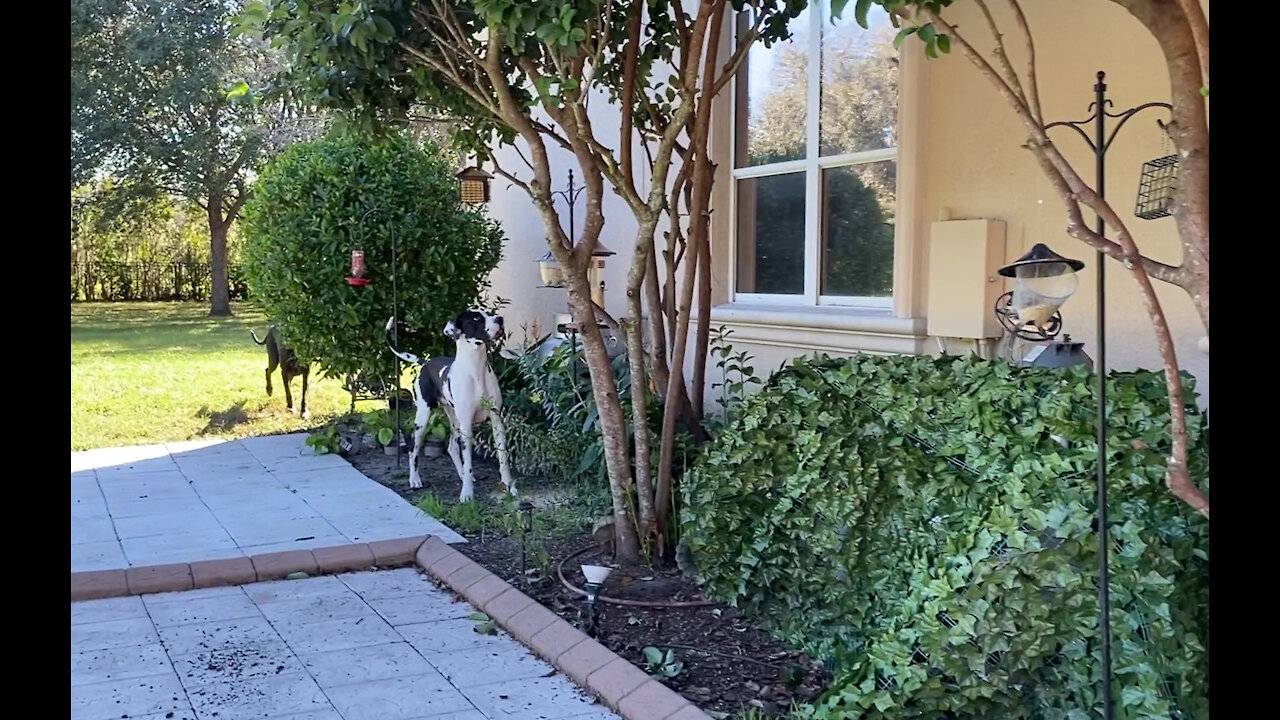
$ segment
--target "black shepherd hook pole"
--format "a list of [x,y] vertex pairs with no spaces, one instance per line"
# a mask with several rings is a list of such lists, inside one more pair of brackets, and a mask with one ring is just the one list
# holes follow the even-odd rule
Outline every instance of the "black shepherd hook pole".
[[[1105,266],[1106,254],[1098,249],[1096,256],[1097,287],[1096,292],[1097,354],[1096,360],[1097,405],[1097,504],[1096,515],[1099,555],[1099,590],[1103,720],[1113,720],[1112,706],[1109,593],[1108,530],[1106,480],[1106,447],[1107,435],[1106,396]],[[1045,131],[1057,127],[1069,127],[1077,132],[1092,149],[1095,157],[1096,189],[1099,198],[1105,199],[1105,156],[1117,134],[1127,121],[1142,110],[1155,107],[1171,109],[1171,104],[1158,102],[1145,103],[1118,113],[1106,112],[1113,105],[1106,97],[1105,71],[1098,71],[1095,87],[1095,100],[1088,108],[1094,113],[1084,120],[1055,122],[1045,125]],[[1105,238],[1106,223],[1099,213],[1096,220],[1096,232]],[[1106,122],[1107,117],[1119,119],[1108,136]],[[1092,140],[1083,128],[1094,124],[1095,136]]]
[[[398,241],[395,222],[384,212],[379,208],[372,208],[365,212],[361,219],[361,226],[372,215],[376,213],[383,215],[388,221],[392,251],[391,264],[392,268],[391,279],[393,299],[393,317],[395,321],[392,325],[392,337],[394,346],[399,347],[398,334],[399,315],[398,310]],[[400,374],[400,362],[398,358],[393,356],[394,412],[395,420],[393,440],[396,446],[396,468],[400,467],[402,458],[401,401]]]
[[[575,243],[575,209],[576,201],[585,186],[575,186],[573,169],[569,169],[568,174],[568,185],[566,190],[550,192],[550,195],[563,197],[568,205],[569,217],[569,240],[571,249]],[[570,356],[573,376],[576,382],[577,374],[576,361],[577,353],[576,342],[577,330],[576,326],[570,334],[571,342],[571,349]]]

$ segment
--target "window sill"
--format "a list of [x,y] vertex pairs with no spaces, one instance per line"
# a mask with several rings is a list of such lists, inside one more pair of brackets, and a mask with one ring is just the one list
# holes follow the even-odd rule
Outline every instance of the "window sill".
[[731,303],[711,308],[710,318],[713,323],[726,326],[734,332],[731,341],[788,348],[804,351],[846,353],[865,352],[880,354],[922,354],[926,353],[927,324],[924,318],[897,318],[887,309],[816,306],[767,305],[751,303]]

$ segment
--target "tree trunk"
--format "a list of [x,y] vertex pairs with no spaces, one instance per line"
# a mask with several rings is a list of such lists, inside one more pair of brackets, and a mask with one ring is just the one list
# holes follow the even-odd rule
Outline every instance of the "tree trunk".
[[222,216],[221,197],[209,197],[208,206],[208,220],[210,233],[211,317],[230,317],[232,313],[230,304],[227,256],[227,236],[230,223],[224,220]]
[[[632,423],[635,446],[634,464],[639,516],[639,532],[648,541],[657,541],[661,552],[661,528],[657,525],[654,509],[654,493],[651,470],[651,440],[647,407],[648,381],[645,370],[645,350],[643,340],[643,284],[649,270],[649,258],[657,222],[656,217],[643,218],[637,233],[636,249],[628,275],[626,288],[629,317],[623,322],[631,376]],[[660,358],[664,366],[666,358]]]
[[614,519],[616,560],[625,563],[640,562],[640,550],[634,506],[634,489],[628,451],[629,436],[613,370],[602,338],[584,267],[581,272],[571,268],[569,299],[571,308],[582,339],[601,427],[605,461],[610,481]]

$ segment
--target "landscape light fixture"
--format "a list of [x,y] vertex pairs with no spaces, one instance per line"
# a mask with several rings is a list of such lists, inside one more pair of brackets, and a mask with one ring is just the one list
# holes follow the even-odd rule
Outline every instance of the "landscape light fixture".
[[599,594],[603,584],[612,571],[609,567],[583,564],[581,568],[586,582],[586,603],[584,611],[584,632],[590,637],[596,637],[599,630],[599,624],[600,618],[598,604]]

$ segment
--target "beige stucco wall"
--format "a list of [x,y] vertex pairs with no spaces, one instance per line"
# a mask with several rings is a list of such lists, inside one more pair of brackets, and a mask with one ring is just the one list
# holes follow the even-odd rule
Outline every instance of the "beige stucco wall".
[[[894,277],[900,296],[895,304],[896,323],[883,319],[851,320],[828,308],[819,318],[802,314],[730,324],[743,336],[760,340],[737,344],[755,355],[757,371],[764,376],[790,357],[814,352],[937,352],[937,342],[923,333],[929,288],[928,250],[930,223],[941,218],[995,218],[1007,223],[1006,260],[1015,259],[1038,241],[1086,262],[1077,294],[1063,309],[1067,331],[1096,357],[1095,301],[1096,265],[1093,251],[1064,233],[1064,207],[1022,143],[1027,134],[987,80],[957,51],[938,60],[925,60],[914,41],[904,44],[904,84],[902,141],[899,178],[899,267]],[[1136,20],[1108,0],[1032,0],[1023,4],[1036,39],[1042,104],[1048,119],[1079,119],[1088,115],[1097,70],[1107,71],[1108,94],[1118,110],[1149,101],[1169,101],[1168,77],[1158,45]],[[493,276],[494,293],[514,301],[506,310],[509,329],[536,322],[547,332],[556,313],[565,311],[564,291],[540,288],[535,260],[546,251],[541,219],[523,192],[496,178],[489,213],[502,222],[509,239],[503,261]],[[1167,153],[1155,120],[1162,112],[1151,109],[1127,124],[1108,156],[1107,194],[1146,254],[1166,262],[1180,262],[1180,248],[1172,218],[1144,221],[1132,216],[1141,163]],[[1117,262],[1107,261],[1108,363],[1111,368],[1160,367],[1159,355],[1134,281]],[[713,200],[713,281],[717,318],[733,308],[727,293],[731,253],[729,220],[728,93],[723,93],[712,147],[720,168]],[[1204,332],[1183,290],[1156,283],[1175,334],[1181,367],[1197,375],[1201,404],[1208,404],[1209,356],[1196,347]],[[619,253],[609,263],[607,308],[618,317],[624,313],[623,281],[630,261],[634,222],[626,206],[611,192],[606,192],[604,242]],[[961,2],[948,11],[948,16],[983,49],[992,45],[975,5]],[[1087,146],[1070,130],[1057,130],[1060,148],[1086,179],[1093,180],[1093,160]],[[601,98],[593,98],[592,115],[597,131],[617,133],[618,112]],[[552,149],[558,190],[574,158]],[[518,156],[509,150],[498,155],[505,168],[520,167]],[[993,5],[998,20],[1008,27],[1004,4]],[[1021,62],[1019,43],[1009,44],[1015,62]],[[949,342],[951,352],[963,350],[961,343]],[[603,140],[616,148],[616,135]]]
[[[1086,344],[1085,351],[1096,357],[1096,262],[1093,250],[1065,234],[1065,207],[1027,150],[1020,148],[1027,135],[1019,120],[987,79],[956,50],[938,60],[924,60],[915,41],[907,41],[903,69],[904,113],[911,102],[920,114],[903,120],[899,177],[899,252],[913,252],[907,277],[895,276],[896,291],[909,299],[895,303],[897,317],[923,317],[930,289],[928,259],[930,223],[940,219],[993,218],[1006,222],[1006,260],[1014,260],[1038,241],[1086,263],[1077,293],[1064,307],[1065,331]],[[1169,82],[1162,54],[1153,37],[1121,7],[1105,0],[1034,0],[1023,5],[1036,40],[1040,96],[1046,120],[1087,118],[1097,70],[1107,71],[1108,95],[1117,111],[1151,101],[1169,101]],[[1173,219],[1142,220],[1132,216],[1142,163],[1171,152],[1154,120],[1169,118],[1162,110],[1147,110],[1126,124],[1107,156],[1107,195],[1147,256],[1177,265],[1182,256]],[[1107,261],[1107,329],[1108,367],[1119,369],[1160,368],[1160,359],[1135,280],[1118,263]],[[1190,301],[1183,290],[1156,282],[1157,290],[1174,332],[1181,366],[1196,376],[1201,405],[1208,405],[1209,357],[1197,345],[1205,334]],[[828,333],[793,331],[794,351],[780,345],[772,332],[769,344],[743,344],[758,357],[757,369],[766,372],[789,358],[819,348],[837,355],[848,351]],[[975,4],[958,2],[946,15],[978,48],[989,49],[993,43]],[[1086,181],[1093,182],[1094,162],[1091,151],[1072,130],[1057,129],[1053,137]],[[725,303],[731,248],[727,217],[716,226],[718,303]],[[992,5],[1007,36],[1017,36],[1003,4]],[[726,203],[730,182],[724,170],[716,198]],[[1013,61],[1022,68],[1022,45],[1015,40],[1009,48]],[[923,352],[937,352],[936,338],[917,345]],[[742,326],[748,335],[762,335],[759,326]],[[721,146],[722,168],[728,168],[727,147]],[[965,344],[951,341],[947,349],[960,352]],[[917,73],[909,72],[909,63],[922,59]],[[931,286],[946,291],[947,279]]]

